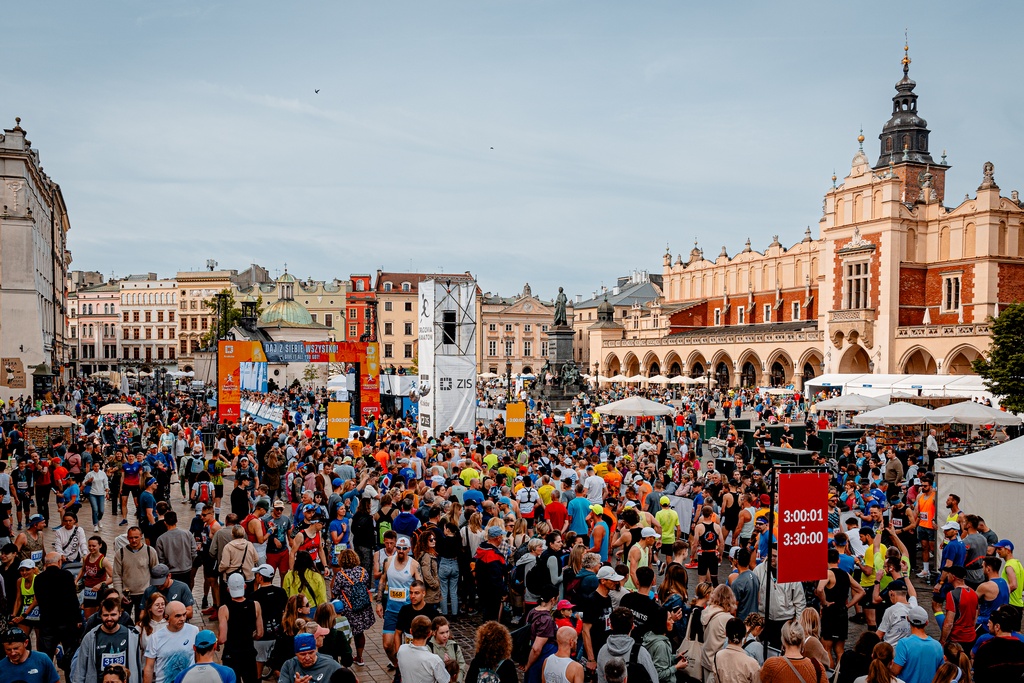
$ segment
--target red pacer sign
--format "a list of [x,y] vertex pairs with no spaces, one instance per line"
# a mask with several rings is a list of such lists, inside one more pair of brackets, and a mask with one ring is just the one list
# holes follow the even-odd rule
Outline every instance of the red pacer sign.
[[777,540],[778,556],[778,582],[783,583],[821,580],[827,576],[828,522],[827,504],[829,479],[826,473],[795,473],[791,474],[780,474],[778,478]]

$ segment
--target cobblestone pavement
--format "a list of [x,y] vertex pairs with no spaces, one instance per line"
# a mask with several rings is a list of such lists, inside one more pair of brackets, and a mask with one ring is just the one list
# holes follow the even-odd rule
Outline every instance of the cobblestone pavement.
[[[389,683],[393,678],[393,672],[387,671],[388,660],[381,643],[381,620],[377,618],[372,628],[366,632],[366,647],[364,653],[365,667],[353,667],[360,681],[372,681],[376,683]],[[474,651],[475,630],[483,622],[479,617],[463,615],[451,620],[453,635],[463,649],[468,663]],[[217,621],[208,619],[201,614],[202,586],[201,572],[197,577],[194,593],[196,605],[192,622],[201,629],[208,628],[217,631]],[[112,547],[114,539],[128,528],[119,526],[120,516],[111,516],[109,501],[100,536]],[[179,515],[180,527],[187,528],[194,514],[190,505],[183,503],[177,483],[172,485],[172,507]],[[917,589],[919,603],[931,612],[930,587],[915,577],[914,584]],[[92,536],[91,511],[86,503],[80,513],[81,525],[88,536]],[[866,627],[851,623],[848,647],[852,646]],[[233,487],[233,480],[225,476],[225,493],[222,518],[228,508],[227,502]],[[50,522],[55,525],[59,519],[55,504],[51,504]],[[691,590],[697,583],[696,571],[688,570]],[[134,525],[134,505],[129,498],[129,522]],[[47,548],[52,541],[53,532],[49,528],[45,531]],[[929,626],[929,632],[934,636],[939,635],[933,620]],[[724,581],[728,572],[723,567],[719,578]],[[280,576],[274,582],[280,585]]]

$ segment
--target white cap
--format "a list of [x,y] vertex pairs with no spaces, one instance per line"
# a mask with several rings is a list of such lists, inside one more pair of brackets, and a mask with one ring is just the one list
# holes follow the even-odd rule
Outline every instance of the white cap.
[[953,530],[960,531],[961,528],[958,522],[954,521],[950,521],[941,527],[942,530]]
[[615,569],[609,566],[602,566],[597,573],[598,580],[622,581],[625,577],[616,573]]
[[229,576],[227,583],[229,595],[233,598],[243,597],[245,593],[245,583],[243,575],[239,573],[234,573]]
[[654,538],[658,536],[657,532],[651,527],[644,527],[641,531],[641,538]]

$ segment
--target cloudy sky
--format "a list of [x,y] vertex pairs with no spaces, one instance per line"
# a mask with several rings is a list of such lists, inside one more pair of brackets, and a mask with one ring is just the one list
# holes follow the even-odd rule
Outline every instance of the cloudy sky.
[[510,295],[528,280],[537,294],[552,297],[559,285],[584,296],[633,269],[659,270],[666,243],[676,253],[689,251],[696,237],[709,256],[740,251],[747,236],[762,250],[777,232],[787,246],[800,240],[807,225],[815,232],[832,171],[846,175],[861,125],[872,162],[900,72],[904,27],[909,27],[913,76],[936,154],[946,148],[953,168],[947,179],[947,205],[978,187],[983,161],[992,160],[1005,194],[1023,184],[1021,57],[1015,3],[927,3],[745,2],[735,3],[558,1],[212,2],[204,0],[51,0],[0,5],[0,124],[9,129],[19,115],[49,174],[61,184],[70,211],[73,268],[119,274],[199,269],[211,257],[223,267],[242,269],[252,262],[322,280],[375,270],[472,271],[484,289]]

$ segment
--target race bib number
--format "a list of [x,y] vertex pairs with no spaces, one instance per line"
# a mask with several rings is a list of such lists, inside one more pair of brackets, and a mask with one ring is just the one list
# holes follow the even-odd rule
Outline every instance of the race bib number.
[[113,665],[117,665],[126,666],[126,655],[123,651],[118,653],[110,653],[102,654],[100,662],[101,667],[101,671],[107,667]]
[[97,597],[97,592],[93,589],[85,588],[83,592],[83,598],[86,600],[95,600]]
[[30,555],[30,559],[38,564],[43,558],[43,550],[33,550]]
[[27,620],[39,620],[40,616],[40,611],[38,605],[31,610],[31,611],[26,614],[24,618]]
[[18,482],[16,487],[20,490],[27,490],[28,488],[28,483],[26,482]]
[[892,527],[896,529],[902,529],[903,525],[903,521],[904,520],[896,518],[898,519],[892,519],[891,522]]
[[406,601],[408,592],[406,588],[389,588],[388,597],[389,601],[402,602]]
[[920,512],[920,517],[921,521],[929,521],[930,519],[929,513],[925,511]]

